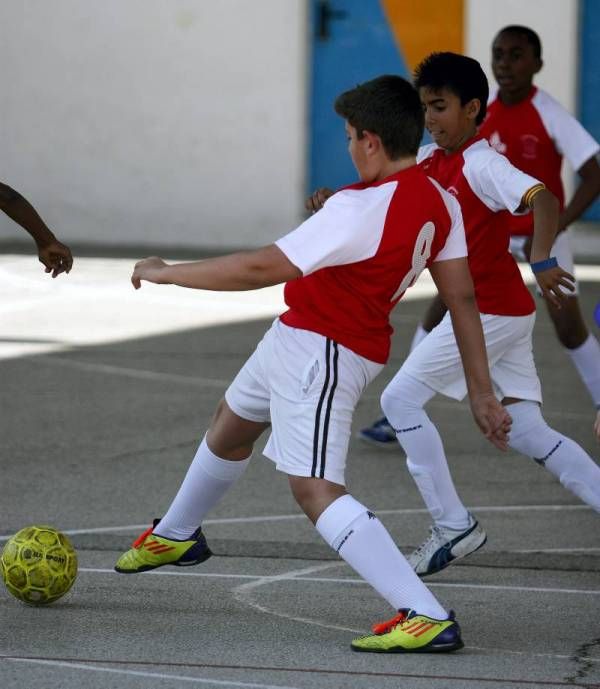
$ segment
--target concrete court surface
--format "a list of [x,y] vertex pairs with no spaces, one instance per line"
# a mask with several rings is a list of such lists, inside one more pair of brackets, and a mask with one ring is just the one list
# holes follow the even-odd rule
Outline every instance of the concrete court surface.
[[[5,256],[0,259],[0,329],[1,461],[0,535],[3,539],[29,523],[50,523],[70,534],[79,554],[80,572],[71,594],[46,609],[24,606],[0,589],[0,689],[140,688],[227,687],[506,689],[577,686],[600,687],[600,523],[597,516],[534,463],[513,453],[499,454],[476,431],[466,405],[438,398],[428,408],[444,439],[460,494],[486,527],[489,539],[486,548],[427,580],[443,604],[456,610],[467,647],[451,655],[379,655],[351,653],[348,641],[394,612],[328,549],[292,501],[285,478],[257,451],[247,473],[204,524],[215,558],[191,569],[167,568],[143,575],[119,576],[111,570],[117,556],[147,524],[167,507],[188,465],[217,400],[281,306],[281,291],[219,295],[149,285],[135,293],[127,282],[132,260],[79,259],[71,275],[49,280],[30,256]],[[352,442],[348,464],[348,486],[355,496],[377,512],[405,553],[425,537],[429,521],[398,451],[386,451]],[[593,409],[583,387],[556,341],[542,305],[537,314],[535,351],[545,393],[545,415],[550,424],[579,441],[598,461],[600,449],[591,436]],[[394,313],[396,336],[391,364],[367,391],[355,414],[356,429],[378,415],[378,395],[403,357],[431,287],[425,276],[415,299],[402,301]],[[583,307],[591,328],[600,333],[590,316],[600,296],[598,267],[581,267]]]

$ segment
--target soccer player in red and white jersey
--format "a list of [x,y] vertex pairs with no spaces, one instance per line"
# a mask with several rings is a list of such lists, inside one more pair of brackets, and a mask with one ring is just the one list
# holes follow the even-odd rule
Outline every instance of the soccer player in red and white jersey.
[[[494,444],[503,448],[511,419],[493,395],[480,323],[467,264],[464,231],[458,203],[414,164],[424,125],[421,105],[415,89],[400,77],[383,76],[343,94],[336,100],[335,109],[346,121],[349,151],[362,182],[341,190],[326,203],[324,209],[278,241],[262,249],[187,264],[169,265],[155,257],[137,263],[131,280],[137,289],[143,281],[212,290],[249,290],[285,282],[286,312],[277,319],[227,390],[217,409],[180,489],[164,517],[119,558],[115,568],[121,573],[136,573],[168,564],[194,565],[211,556],[199,524],[247,468],[256,439],[271,425],[265,453],[287,475],[294,497],[327,543],[399,612],[391,632],[354,640],[354,650],[450,651],[462,647],[458,625],[415,574],[379,520],[369,510],[346,492],[344,473],[353,410],[364,388],[379,372],[388,357],[391,332],[389,312],[427,266],[451,311],[467,374],[471,404],[477,423]],[[417,625],[422,634],[411,634]]]
[[[515,166],[539,179],[556,195],[560,202],[559,233],[551,253],[568,272],[573,272],[573,258],[568,229],[600,194],[600,166],[597,158],[600,146],[575,118],[545,91],[536,87],[532,81],[543,65],[541,42],[536,32],[526,26],[512,25],[501,29],[492,43],[492,70],[499,87],[490,100],[486,119],[479,130],[494,148],[505,155]],[[576,289],[559,309],[549,301],[547,307],[559,340],[572,360],[598,411],[595,432],[600,441],[600,345],[596,337],[589,332],[581,311]],[[531,219],[526,216],[510,218],[511,248],[517,257],[528,259],[533,229]],[[561,175],[563,156],[581,180],[572,198],[566,205]]]
[[[559,200],[560,212],[557,237],[551,253],[566,271],[573,273],[574,267],[572,250],[569,241],[569,225],[579,218],[600,193],[600,166],[597,158],[600,146],[575,118],[547,93],[534,85],[533,80],[542,67],[542,47],[538,34],[528,27],[513,25],[502,28],[492,43],[492,68],[498,87],[487,107],[487,116],[478,130],[499,153],[503,154],[519,169],[542,181]],[[594,432],[600,442],[600,345],[596,337],[590,333],[582,315],[576,288],[559,307],[547,300],[546,304],[558,338],[573,362],[597,409]],[[518,259],[528,261],[533,231],[532,215],[506,217],[511,235],[511,250]],[[440,322],[445,312],[444,304],[438,296],[433,299],[416,331],[412,344],[412,349]],[[360,438],[380,446],[395,446],[395,434],[384,417],[358,433]],[[579,175],[580,183],[570,201],[566,204],[561,175],[563,156]]]
[[[508,249],[510,241],[506,213],[519,214],[533,208],[532,269],[543,295],[557,306],[564,297],[563,290],[572,287],[571,278],[550,255],[558,221],[558,201],[538,180],[518,170],[503,156],[496,152],[476,130],[484,116],[488,93],[487,78],[477,61],[454,53],[436,53],[426,59],[418,66],[415,79],[425,111],[425,124],[435,142],[419,150],[419,167],[458,199],[463,215],[471,271],[487,348],[491,375],[498,397],[508,408],[513,421],[508,446],[534,459],[584,502],[600,513],[600,469],[578,444],[548,426],[541,413],[541,390],[532,353],[532,334],[535,318],[535,304]],[[430,575],[485,544],[486,534],[461,501],[452,482],[441,438],[423,408],[437,392],[459,400],[465,395],[465,383],[451,321],[447,315],[411,353],[381,396],[382,408],[406,454],[408,466],[434,522],[430,537],[408,558],[418,574]]]

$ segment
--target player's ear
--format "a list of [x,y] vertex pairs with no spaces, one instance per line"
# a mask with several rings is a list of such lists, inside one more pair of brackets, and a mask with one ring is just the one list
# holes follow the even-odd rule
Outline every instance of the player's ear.
[[465,110],[468,118],[474,120],[476,120],[478,116],[481,109],[481,103],[479,99],[475,98],[467,102],[465,106]]
[[373,154],[378,152],[382,148],[382,143],[380,137],[376,134],[367,130],[364,130],[363,133],[367,146],[367,153]]

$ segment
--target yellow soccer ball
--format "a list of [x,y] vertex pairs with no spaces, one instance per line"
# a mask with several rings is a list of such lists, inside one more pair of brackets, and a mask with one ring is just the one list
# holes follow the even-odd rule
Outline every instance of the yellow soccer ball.
[[70,590],[77,576],[77,555],[69,539],[51,526],[33,525],[22,529],[7,541],[0,556],[0,568],[3,580],[8,591],[19,600],[32,605],[43,605],[51,603],[62,597]]

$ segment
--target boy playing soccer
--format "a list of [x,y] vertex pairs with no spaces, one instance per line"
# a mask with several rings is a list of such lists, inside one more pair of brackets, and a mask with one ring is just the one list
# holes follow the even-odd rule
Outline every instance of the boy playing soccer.
[[[573,273],[573,256],[569,241],[568,226],[579,218],[600,193],[600,166],[597,159],[600,146],[571,114],[546,92],[534,86],[533,79],[543,66],[541,42],[537,33],[528,27],[513,25],[502,28],[492,43],[492,68],[498,87],[487,109],[487,116],[478,131],[495,149],[506,156],[516,167],[542,181],[559,200],[561,213],[559,217],[558,234],[551,253],[568,272]],[[600,442],[600,345],[596,337],[588,331],[581,312],[576,287],[558,307],[549,300],[546,304],[558,338],[571,359],[598,410],[593,431]],[[507,217],[511,238],[511,250],[519,260],[529,260],[533,223],[530,215]],[[395,446],[395,434],[384,417],[359,433],[362,439],[384,446]],[[446,308],[437,296],[430,305],[415,335],[413,347],[442,320]],[[561,173],[563,155],[580,177],[580,183],[569,203],[565,205]]]
[[[541,180],[559,198],[560,208],[558,234],[551,253],[568,272],[573,272],[573,255],[569,240],[569,225],[578,219],[600,194],[600,166],[597,159],[600,146],[575,118],[547,93],[533,84],[534,77],[543,67],[541,42],[537,33],[528,27],[513,25],[502,28],[492,43],[492,68],[498,87],[488,107],[488,115],[480,130],[494,148],[505,155],[515,166]],[[600,441],[600,345],[596,337],[589,332],[582,315],[576,288],[559,308],[547,301],[547,308],[559,340],[571,359],[598,410],[595,431]],[[519,258],[529,259],[533,226],[526,218],[511,217],[509,221],[512,251]],[[564,204],[564,191],[560,174],[563,155],[579,176],[580,183],[569,203]]]
[[[137,289],[143,281],[214,290],[248,290],[285,282],[286,313],[277,319],[224,394],[180,489],[165,515],[116,562],[117,572],[137,573],[168,564],[189,565],[208,559],[210,553],[199,524],[246,469],[256,440],[271,424],[271,435],[264,452],[288,478],[295,499],[329,545],[399,612],[390,631],[353,640],[352,647],[360,651],[452,651],[462,646],[458,625],[418,578],[379,520],[345,490],[344,470],[353,410],[364,388],[377,375],[388,357],[391,331],[388,313],[427,266],[450,309],[464,361],[473,413],[481,429],[492,442],[502,449],[511,420],[492,394],[483,339],[466,260],[466,247],[458,203],[414,164],[422,133],[424,116],[417,92],[401,77],[381,76],[343,94],[335,102],[336,112],[345,119],[350,155],[362,181],[335,194],[318,213],[274,244],[261,249],[188,264],[169,265],[154,257],[137,263],[131,279]],[[422,634],[411,634],[417,625]]]
[[[415,80],[425,112],[425,124],[435,143],[421,148],[418,157],[422,169],[456,197],[462,209],[468,248],[468,256],[485,338],[492,379],[498,395],[513,419],[508,446],[532,458],[555,475],[563,485],[591,507],[600,512],[600,469],[579,445],[548,426],[541,414],[541,389],[532,354],[532,331],[535,319],[535,304],[508,249],[509,235],[505,210],[515,214],[532,207],[534,229],[531,246],[531,266],[544,297],[557,306],[564,297],[561,287],[570,289],[572,277],[559,267],[555,258],[549,258],[558,222],[558,202],[537,180],[513,167],[504,156],[499,155],[476,130],[485,113],[488,91],[486,76],[476,60],[449,52],[430,55],[417,67]],[[458,497],[451,478],[440,436],[423,408],[437,392],[460,400],[465,394],[463,373],[451,323],[447,315],[415,349],[382,394],[381,405],[407,455],[407,464],[433,520],[430,537],[408,559],[419,575],[430,575],[485,544],[486,534]]]

